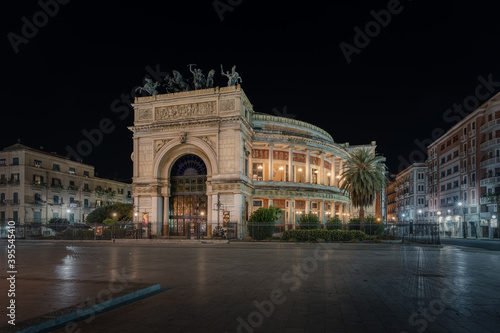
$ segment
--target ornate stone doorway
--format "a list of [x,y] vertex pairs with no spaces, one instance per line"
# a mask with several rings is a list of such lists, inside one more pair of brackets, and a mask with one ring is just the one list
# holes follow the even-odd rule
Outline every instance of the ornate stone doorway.
[[176,161],[171,170],[170,176],[171,194],[169,201],[169,219],[167,232],[169,236],[199,239],[207,235],[207,200],[206,189],[207,171],[206,166],[202,159],[195,155],[189,154],[181,157]]

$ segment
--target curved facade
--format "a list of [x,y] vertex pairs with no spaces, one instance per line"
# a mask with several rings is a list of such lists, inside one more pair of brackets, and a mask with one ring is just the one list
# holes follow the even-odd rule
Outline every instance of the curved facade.
[[[135,103],[135,124],[129,129],[133,132],[134,152],[132,156],[134,167],[134,199],[137,223],[151,223],[151,233],[160,236],[174,236],[188,238],[210,236],[216,226],[225,226],[226,221],[230,221],[229,228],[237,238],[246,234],[246,221],[253,210],[271,205],[281,208],[284,212],[276,228],[281,230],[295,228],[300,214],[315,213],[324,222],[335,213],[346,221],[350,211],[348,198],[340,193],[338,176],[350,149],[347,144],[337,144],[327,132],[315,126],[301,121],[254,112],[252,105],[240,86],[190,91],[138,98]],[[194,167],[187,167],[185,161],[193,162]]]

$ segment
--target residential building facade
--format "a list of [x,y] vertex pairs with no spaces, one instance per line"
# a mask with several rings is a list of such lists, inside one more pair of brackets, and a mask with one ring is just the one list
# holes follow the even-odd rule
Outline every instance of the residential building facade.
[[0,151],[0,222],[10,221],[12,220],[18,223],[46,223],[52,218],[66,219],[71,223],[84,222],[88,214],[98,206],[114,203],[132,203],[132,189],[131,184],[95,177],[93,166],[76,162],[56,154],[34,149],[21,144],[15,144]]
[[424,219],[426,208],[426,183],[427,165],[424,163],[414,163],[396,175],[395,184],[393,185],[395,188],[395,197],[393,207],[395,206],[395,211],[393,215],[399,223],[407,224],[408,222],[419,223],[424,223]]
[[440,229],[443,236],[458,237],[491,237],[498,232],[497,222],[498,198],[500,191],[500,94],[498,94],[480,106],[455,125],[437,140],[428,146],[428,173],[427,190],[428,212],[425,221],[440,222]]

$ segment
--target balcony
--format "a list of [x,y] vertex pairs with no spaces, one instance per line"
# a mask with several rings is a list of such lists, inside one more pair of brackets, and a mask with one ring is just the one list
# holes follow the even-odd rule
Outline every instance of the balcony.
[[475,188],[476,184],[476,183],[477,182],[473,181],[469,183],[469,187],[471,188]]
[[486,196],[481,196],[480,200],[480,204],[496,204],[500,203],[499,196],[497,195],[484,195]]
[[495,158],[491,158],[483,161],[481,162],[480,163],[480,167],[484,167],[489,166],[495,164],[500,164],[500,157],[493,157]]
[[476,166],[475,164],[471,164],[472,165],[469,165],[468,169],[470,170],[468,171],[472,171],[475,170]]
[[466,142],[467,138],[467,136],[466,135],[462,135],[461,138],[461,142]]
[[472,147],[468,149],[468,151],[470,155],[475,154],[476,150],[476,148],[474,147]]
[[67,191],[78,191],[78,186],[73,185],[69,185],[67,189],[69,190]]
[[499,184],[500,182],[500,176],[497,176],[493,177],[489,177],[485,178],[480,181],[480,186],[484,186],[490,184]]
[[468,187],[467,184],[462,184],[461,186],[461,190],[467,190]]
[[467,172],[467,168],[462,168],[461,171],[461,173],[466,173]]
[[37,189],[46,188],[47,186],[47,184],[42,182],[34,181],[32,185],[33,188]]
[[8,182],[9,185],[20,185],[20,180],[18,179],[9,179]]
[[461,152],[460,156],[463,158],[467,157],[467,153],[468,152],[464,151],[462,152]]
[[476,134],[476,130],[474,129],[473,131],[472,129],[469,133],[469,137],[471,138],[475,136]]
[[500,138],[494,138],[496,139],[489,140],[481,144],[480,145],[480,149],[483,150],[484,150],[495,147],[495,146],[500,145]]
[[64,189],[62,184],[54,183],[53,182],[50,186],[51,190],[60,190]]
[[7,200],[7,203],[10,205],[17,206],[15,205],[20,205],[20,200],[16,199],[17,200]]
[[499,124],[500,124],[500,119],[495,119],[486,123],[480,127],[480,132],[483,133],[490,130],[490,129]]

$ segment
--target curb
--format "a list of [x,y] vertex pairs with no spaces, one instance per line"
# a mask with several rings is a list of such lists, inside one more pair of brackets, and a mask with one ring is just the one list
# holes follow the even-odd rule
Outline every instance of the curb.
[[46,321],[39,324],[28,327],[19,331],[21,333],[25,333],[38,332],[44,330],[49,330],[60,326],[71,321],[78,321],[86,317],[91,314],[100,313],[105,311],[109,308],[115,307],[137,298],[143,297],[161,290],[161,286],[157,284],[119,297],[118,297],[93,306],[64,315],[51,320]]

